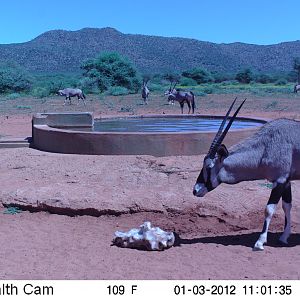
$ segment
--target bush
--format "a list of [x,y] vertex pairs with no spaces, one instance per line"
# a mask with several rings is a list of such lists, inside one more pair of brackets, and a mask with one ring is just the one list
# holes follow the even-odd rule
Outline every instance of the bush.
[[197,83],[194,79],[185,77],[182,77],[180,83],[180,85],[185,86],[196,86],[197,84]]
[[129,93],[128,89],[124,87],[120,86],[112,86],[114,87],[109,87],[106,93],[109,95],[117,96],[122,95],[128,95]]
[[77,88],[78,87],[79,77],[77,76],[66,74],[57,74],[53,75],[48,74],[46,75],[36,75],[35,78],[32,91],[32,94],[37,97],[45,97],[51,95],[56,95],[58,91],[58,90],[63,89],[69,87]]
[[238,85],[240,83],[236,80],[227,80],[220,83],[221,86]]
[[148,87],[150,91],[150,92],[157,91],[164,91],[164,87],[160,84],[158,84],[150,82],[148,85]]
[[97,85],[97,81],[95,79],[89,78],[82,78],[79,82],[78,87],[84,91],[89,94],[98,94],[100,92],[98,87]]
[[50,93],[49,89],[48,89],[44,87],[37,87],[32,90],[32,95],[37,98],[42,98],[46,97],[50,95]]
[[7,100],[13,100],[18,98],[22,96],[18,93],[10,93],[12,94],[8,94],[6,97]]
[[239,81],[240,83],[244,83],[248,84],[254,79],[253,76],[252,71],[250,69],[246,69],[238,73],[237,74],[235,79]]
[[285,85],[289,82],[285,79],[283,78],[279,79],[275,82],[275,85],[280,86],[281,85]]
[[165,81],[173,83],[175,82],[179,82],[181,78],[181,75],[175,72],[167,72],[162,75],[162,79],[167,80]]
[[236,75],[231,74],[221,73],[215,72],[217,73],[212,73],[213,79],[214,77],[214,82],[216,83],[220,83],[228,81],[234,80],[235,76]]
[[123,57],[115,52],[101,54],[98,58],[87,60],[81,67],[83,71],[83,76],[92,80],[94,80],[98,87],[101,92],[105,91],[114,86],[123,87],[131,91],[137,92],[140,88],[140,79],[136,69],[128,59]]
[[269,75],[265,74],[260,74],[256,76],[255,81],[259,83],[265,84],[273,82],[273,78]]
[[182,76],[193,79],[194,80],[199,84],[204,83],[213,82],[214,80],[214,79],[211,73],[203,69],[199,68],[196,68],[182,72]]
[[297,76],[298,76],[296,71],[292,71],[290,72],[286,75],[286,79],[290,82],[297,82]]
[[14,65],[1,65],[0,68],[0,93],[18,92],[29,91],[32,85],[32,77],[25,71],[18,66]]
[[194,90],[193,92],[195,96],[199,96],[202,97],[207,95],[204,91],[200,90]]

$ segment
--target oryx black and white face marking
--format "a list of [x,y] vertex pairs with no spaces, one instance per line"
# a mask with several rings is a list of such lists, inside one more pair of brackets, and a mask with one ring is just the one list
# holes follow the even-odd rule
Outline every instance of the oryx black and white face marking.
[[208,158],[209,159],[205,160],[204,161],[203,167],[198,177],[195,186],[194,184],[193,194],[198,197],[202,197],[208,192],[212,190],[213,190],[213,188],[211,180],[211,175],[214,165],[210,159]]
[[226,147],[223,145],[221,145],[220,150],[222,148],[221,152],[219,149],[214,158],[211,158],[207,155],[204,159],[203,166],[201,171],[196,181],[196,184],[194,185],[193,194],[198,197],[202,197],[207,193],[211,191],[217,187],[221,182],[219,181],[218,176],[220,170],[222,166],[222,162],[225,157],[225,154],[223,157],[222,153],[225,153],[224,149],[226,149],[226,153],[227,153],[228,153]]

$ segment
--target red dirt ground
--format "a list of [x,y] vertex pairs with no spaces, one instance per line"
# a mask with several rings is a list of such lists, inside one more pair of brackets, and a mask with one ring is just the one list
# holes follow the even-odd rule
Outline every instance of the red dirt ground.
[[[289,247],[282,247],[276,243],[283,226],[284,218],[280,206],[272,221],[269,239],[264,252],[253,252],[252,248],[262,226],[265,206],[270,192],[264,181],[242,183],[233,186],[223,185],[199,200],[192,195],[192,188],[201,166],[202,156],[156,158],[149,156],[89,156],[53,154],[25,148],[19,149],[0,149],[1,201],[8,194],[27,192],[35,199],[55,195],[71,202],[86,197],[95,201],[105,202],[117,209],[122,209],[124,213],[95,217],[86,215],[73,217],[46,212],[24,212],[14,215],[4,214],[6,208],[0,206],[0,279],[300,279],[299,263],[300,229],[300,205],[297,200],[300,196],[300,182],[295,182],[292,186],[295,202],[292,210],[293,230]],[[79,110],[92,111],[96,114],[117,114],[121,104],[117,101],[115,110],[102,103],[89,102],[88,107],[61,107],[61,99],[55,98],[35,106],[35,100],[25,98],[21,104],[33,107],[32,111],[25,114],[13,109],[15,102],[6,103],[5,112],[0,117],[0,135],[10,137],[25,137],[31,135],[31,114],[36,111],[54,111]],[[140,225],[147,219],[155,225],[177,233],[176,246],[161,252],[151,252],[120,248],[111,245],[111,241],[116,230],[127,230]],[[273,100],[269,98],[252,98],[248,102],[243,115],[270,117],[285,116],[299,118],[300,110],[294,106],[295,98],[280,99],[277,109],[270,111],[264,109]],[[203,97],[198,113],[222,113],[234,96],[217,96]],[[125,97],[122,101],[133,108],[132,113],[178,112],[179,108],[160,105],[156,98],[147,107],[134,100]]]

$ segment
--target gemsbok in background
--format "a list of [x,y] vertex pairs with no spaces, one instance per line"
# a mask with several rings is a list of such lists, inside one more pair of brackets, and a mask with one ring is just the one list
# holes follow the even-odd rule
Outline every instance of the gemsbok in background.
[[296,85],[295,83],[294,89],[294,93],[297,93],[300,89],[300,85],[298,82]]
[[284,231],[278,241],[286,245],[291,232],[291,218],[290,214],[292,203],[291,180],[300,180],[300,122],[288,119],[277,119],[267,123],[255,134],[228,149],[222,143],[231,125],[246,99],[243,101],[229,121],[224,131],[223,129],[236,99],[235,99],[224,118],[207,154],[204,159],[203,166],[194,186],[193,194],[198,197],[202,197],[207,193],[213,190],[222,183],[235,184],[244,181],[248,181],[266,179],[273,183],[272,190],[265,211],[265,219],[262,231],[257,241],[254,246],[253,250],[264,250],[264,245],[267,241],[267,235],[270,222],[279,201],[282,197],[282,205],[285,215],[285,224]]
[[148,99],[150,92],[147,86],[147,85],[149,81],[150,80],[147,80],[143,79],[142,88],[142,97],[144,101],[145,104],[148,104]]
[[67,100],[69,100],[69,104],[71,105],[71,97],[73,97],[77,96],[78,100],[78,106],[81,98],[82,99],[85,106],[86,104],[85,100],[86,98],[84,94],[81,89],[68,88],[64,88],[66,89],[60,90],[58,91],[58,95],[66,97],[64,101],[64,105],[65,105]]
[[183,114],[184,103],[187,103],[189,109],[188,114],[190,113],[192,107],[192,113],[194,113],[195,107],[195,97],[192,91],[184,91],[176,89],[175,88],[177,81],[172,88],[172,81],[169,90],[165,91],[164,95],[167,95],[169,104],[174,104],[175,101],[179,102],[181,109],[181,113]]

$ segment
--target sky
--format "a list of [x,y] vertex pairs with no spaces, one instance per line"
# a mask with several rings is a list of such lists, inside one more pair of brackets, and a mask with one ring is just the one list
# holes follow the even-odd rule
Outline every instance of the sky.
[[87,27],[97,28],[112,27],[124,33],[152,35],[174,37],[183,37],[218,43],[240,42],[263,45],[272,44],[288,41],[300,40],[299,20],[300,0],[171,0],[151,0],[147,1],[139,0],[0,0],[1,7],[0,30],[0,44],[17,43],[28,41],[48,30],[61,29],[74,31]]

